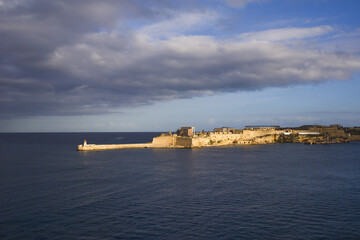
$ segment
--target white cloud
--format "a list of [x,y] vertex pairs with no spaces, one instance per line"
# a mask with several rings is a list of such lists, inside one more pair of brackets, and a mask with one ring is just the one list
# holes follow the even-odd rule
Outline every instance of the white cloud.
[[268,1],[269,0],[225,0],[225,3],[228,5],[232,7],[239,8],[244,8],[247,4],[254,3],[260,3]]
[[199,29],[214,22],[220,16],[216,13],[211,11],[207,11],[205,12],[185,12],[177,14],[172,14],[174,17],[143,27],[137,32],[153,37],[167,37],[177,35],[183,35],[186,31]]
[[317,26],[319,27],[305,28],[287,28],[273,29],[264,31],[256,32],[243,33],[238,37],[247,41],[251,40],[260,41],[279,41],[299,39],[304,39],[309,38],[316,37],[333,32],[334,29],[330,26]]
[[[136,34],[130,39],[125,41],[121,35],[112,39],[124,48],[115,50],[102,42],[106,36],[96,34],[81,40],[82,44],[59,48],[49,61],[54,68],[61,69],[74,77],[95,88],[107,90],[116,99],[117,95],[127,94],[124,89],[133,89],[136,101],[145,102],[149,100],[172,99],[177,98],[211,94],[216,92],[258,89],[274,86],[286,86],[294,84],[325,81],[331,79],[343,80],[349,78],[352,73],[360,68],[360,58],[353,56],[328,53],[307,49],[296,49],[277,42],[238,41],[237,39],[219,40],[213,37],[199,36],[184,36],[174,37],[164,40],[155,40],[147,41],[142,38],[138,39]],[[97,79],[103,79],[100,84]],[[115,44],[110,42],[110,46]],[[144,91],[147,95],[142,95]]]

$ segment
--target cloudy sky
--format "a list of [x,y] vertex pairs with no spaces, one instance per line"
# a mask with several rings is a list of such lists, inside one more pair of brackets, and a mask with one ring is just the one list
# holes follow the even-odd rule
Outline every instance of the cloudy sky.
[[198,130],[224,126],[240,128],[252,124],[274,124],[285,126],[340,123],[346,126],[360,125],[360,1],[356,0],[141,0],[53,0],[0,0],[0,132],[81,131],[162,131],[175,130],[181,126],[195,126]]

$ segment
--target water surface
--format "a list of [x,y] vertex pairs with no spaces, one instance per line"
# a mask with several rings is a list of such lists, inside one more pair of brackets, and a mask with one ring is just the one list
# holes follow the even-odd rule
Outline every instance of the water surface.
[[7,239],[360,239],[360,143],[322,145],[281,144],[191,149],[138,149],[78,152],[75,147],[86,138],[89,143],[124,143],[149,142],[156,133],[30,133],[26,134],[0,134],[0,239]]

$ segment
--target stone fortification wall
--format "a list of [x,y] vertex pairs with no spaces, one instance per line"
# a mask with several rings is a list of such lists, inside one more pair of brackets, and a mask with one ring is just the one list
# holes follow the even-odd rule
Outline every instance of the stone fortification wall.
[[276,143],[278,136],[279,135],[271,134],[272,135],[267,134],[269,135],[264,135],[256,137],[253,141],[253,144],[267,144]]
[[213,146],[214,145],[222,146],[223,145],[230,145],[236,143],[242,136],[242,134],[223,133],[211,133],[209,136],[209,145]]
[[233,142],[240,138],[242,134],[223,133],[222,133],[209,133],[211,134],[207,137],[209,138],[208,143],[210,145],[220,145],[218,146],[233,144]]
[[163,135],[161,136],[160,136],[153,138],[152,147],[157,148],[188,148],[192,147],[192,139],[191,137],[187,137],[174,135]]
[[278,134],[283,131],[272,129],[265,129],[263,130],[243,130],[243,134],[242,138],[245,140],[253,139],[261,136],[272,135]]
[[192,138],[192,146],[194,147],[198,147],[209,146],[210,144],[210,139],[207,135],[204,135],[200,136]]
[[161,148],[174,147],[176,144],[176,139],[177,137],[173,135],[168,135],[164,136],[160,136],[153,138],[152,145],[153,147],[157,148]]
[[276,141],[276,137],[281,131],[273,129],[260,129],[258,130],[243,130],[242,133],[236,134],[217,134],[211,133],[209,136],[211,144],[212,145],[218,145],[241,144],[260,144],[273,143]]
[[360,135],[351,135],[349,138],[350,141],[360,141]]
[[193,147],[192,144],[192,140],[194,140],[190,137],[186,137],[178,136],[176,138],[176,144],[174,144],[178,147],[190,148]]
[[153,139],[153,147],[164,148],[188,148],[195,147],[218,146],[232,145],[251,144],[263,144],[276,143],[279,133],[283,132],[283,130],[267,129],[256,129],[254,130],[244,130],[240,133],[222,133],[224,132],[215,133],[213,132],[205,134],[199,134],[193,137],[185,137],[173,135],[164,135],[157,137]]
[[340,129],[336,127],[313,127],[308,129],[310,130],[308,131],[316,132],[320,132],[320,134],[326,134],[330,136],[331,137],[335,137],[346,138],[347,136],[344,130],[345,129]]
[[281,131],[272,129],[262,129],[260,130],[243,130],[242,133],[216,133],[202,134],[198,136],[193,138],[192,143],[193,147],[212,146],[220,146],[238,144],[262,144],[275,143],[278,135]]

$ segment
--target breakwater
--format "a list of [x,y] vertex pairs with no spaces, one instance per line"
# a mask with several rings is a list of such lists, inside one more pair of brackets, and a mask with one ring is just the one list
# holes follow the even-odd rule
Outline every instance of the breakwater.
[[122,149],[144,148],[147,148],[152,147],[152,143],[145,143],[141,144],[106,144],[102,145],[92,144],[86,144],[78,145],[78,151],[90,151],[103,150]]

